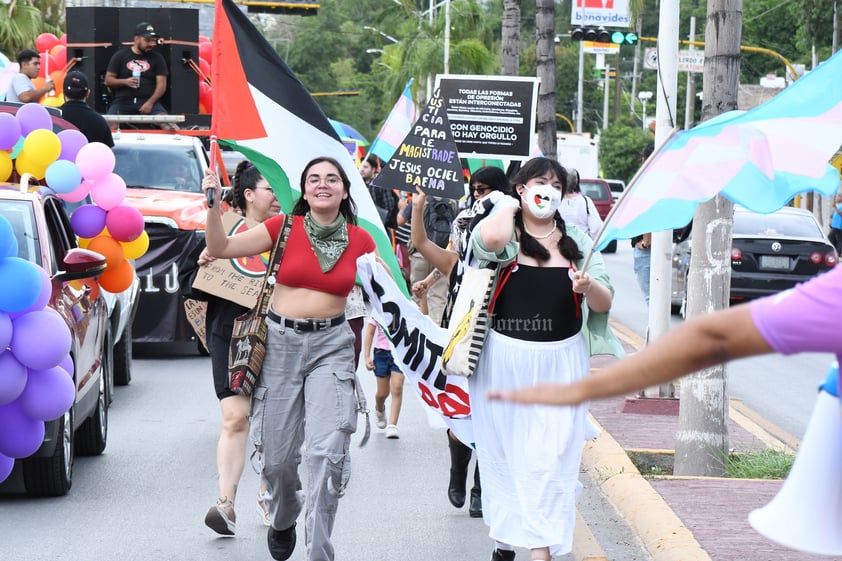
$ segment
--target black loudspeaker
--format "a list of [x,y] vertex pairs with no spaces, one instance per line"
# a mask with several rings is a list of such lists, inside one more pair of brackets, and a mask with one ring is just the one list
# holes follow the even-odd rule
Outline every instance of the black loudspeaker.
[[[198,66],[198,9],[83,7],[67,7],[66,11],[68,42],[68,57],[83,58],[74,68],[85,73],[91,85],[92,93],[88,101],[98,112],[106,114],[110,95],[103,83],[108,63],[117,50],[132,43],[136,24],[146,21],[152,24],[163,41],[157,48],[166,61],[169,69],[168,88],[161,102],[172,114],[194,114],[198,112],[199,89],[199,77],[189,64],[190,60]],[[110,46],[73,46],[90,44],[110,43]]]

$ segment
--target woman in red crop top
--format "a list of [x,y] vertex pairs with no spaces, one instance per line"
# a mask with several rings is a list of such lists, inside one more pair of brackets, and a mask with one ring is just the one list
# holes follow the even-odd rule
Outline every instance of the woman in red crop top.
[[606,313],[611,306],[612,295],[600,254],[594,254],[587,274],[578,271],[584,255],[592,251],[591,239],[575,227],[568,227],[558,212],[568,173],[557,161],[537,157],[525,163],[513,180],[513,196],[497,196],[492,212],[474,228],[470,241],[474,256],[481,262],[494,261],[513,265],[503,273],[505,281],[495,301],[491,329],[483,347],[475,374],[469,380],[474,437],[483,479],[483,516],[495,545],[491,561],[513,561],[516,547],[531,549],[532,561],[546,561],[571,551],[575,515],[575,499],[581,487],[578,478],[581,455],[586,438],[590,436],[586,406],[562,408],[526,407],[486,399],[488,389],[526,385],[525,381],[574,380],[586,376],[589,369],[588,341],[584,330],[587,317]]
[[[268,532],[268,550],[276,561],[290,558],[296,543],[296,520],[306,502],[306,560],[333,560],[334,552],[330,537],[338,504],[350,476],[349,444],[351,434],[356,431],[357,410],[365,410],[364,396],[354,374],[354,335],[344,318],[346,298],[354,284],[357,257],[376,250],[371,236],[356,225],[356,207],[350,195],[350,181],[338,161],[322,156],[306,164],[300,178],[301,195],[292,212],[292,227],[274,287],[267,323],[269,330],[267,350],[259,380],[252,397],[251,428],[256,448],[261,453],[271,527]],[[207,212],[206,237],[208,251],[215,257],[230,258],[249,256],[271,250],[280,232],[283,216],[274,217],[242,233],[228,237],[222,226],[219,210],[211,209]],[[298,476],[302,443],[305,448],[305,461],[308,481],[306,498]],[[202,190],[219,189],[219,179],[209,171],[202,182]]]

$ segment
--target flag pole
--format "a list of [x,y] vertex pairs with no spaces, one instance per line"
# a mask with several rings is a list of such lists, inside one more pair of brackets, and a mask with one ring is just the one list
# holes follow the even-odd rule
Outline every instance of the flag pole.
[[[626,188],[612,207],[602,224],[593,241],[593,247],[597,246],[609,222],[626,197],[632,190],[639,179],[664,146],[666,146],[676,133],[682,129],[675,127],[670,133],[661,145],[656,148],[653,152],[643,163],[634,175]],[[592,256],[595,250],[592,250],[586,257],[581,269],[583,272],[587,270]]]

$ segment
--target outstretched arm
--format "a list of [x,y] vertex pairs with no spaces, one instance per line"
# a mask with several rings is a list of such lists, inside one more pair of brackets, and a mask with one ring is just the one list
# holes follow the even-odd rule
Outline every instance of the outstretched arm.
[[589,400],[621,395],[672,380],[686,374],[735,359],[774,352],[772,348],[761,335],[750,316],[749,305],[746,304],[691,319],[662,337],[638,353],[616,362],[596,373],[572,384],[544,384],[512,390],[491,390],[488,395],[489,399],[498,399],[523,403],[536,403],[558,405],[575,405]]

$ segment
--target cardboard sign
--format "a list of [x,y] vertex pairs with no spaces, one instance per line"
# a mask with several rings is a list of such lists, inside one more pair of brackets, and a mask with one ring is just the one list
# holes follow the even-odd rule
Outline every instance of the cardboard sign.
[[538,90],[538,78],[521,77],[457,75],[438,75],[437,80],[455,141],[461,158],[498,158],[503,157],[528,159],[533,155],[536,107]]
[[[249,308],[254,307],[262,288],[270,251],[266,253],[250,257],[231,259],[218,259],[200,267],[192,287]],[[230,212],[222,215],[222,222],[226,232],[229,236],[246,230],[256,224],[235,213]]]
[[452,199],[461,199],[465,193],[465,182],[459,157],[442,99],[437,90],[425,110],[418,119],[398,149],[382,170],[372,181],[372,185],[387,189],[396,189],[414,193],[419,186],[428,195]]
[[185,314],[189,324],[196,334],[204,348],[208,350],[206,335],[206,324],[207,302],[190,299],[184,299],[184,306]]

